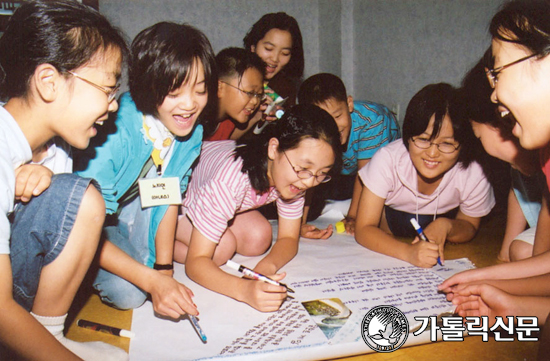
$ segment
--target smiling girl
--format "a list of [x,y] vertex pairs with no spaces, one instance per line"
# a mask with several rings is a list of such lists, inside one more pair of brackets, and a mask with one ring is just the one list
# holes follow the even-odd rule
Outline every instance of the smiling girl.
[[[296,101],[298,86],[304,70],[304,56],[301,31],[295,18],[283,12],[266,14],[253,25],[243,39],[244,48],[257,54],[265,63],[265,93],[277,93],[283,98],[288,98],[285,103],[286,107],[292,106]],[[262,119],[262,115],[268,103],[272,101],[271,97],[267,97],[257,113],[249,122],[246,127],[235,129],[231,135],[231,139],[238,139]],[[275,110],[270,114],[264,115],[269,122],[277,119],[273,114]]]
[[[511,1],[505,4],[493,18],[489,27],[492,38],[492,53],[495,63],[487,65],[487,77],[492,88],[491,100],[496,103],[502,117],[513,122],[513,134],[518,137],[521,145],[527,149],[541,149],[541,159],[548,187],[550,178],[550,56],[550,1]],[[550,252],[547,251],[524,260],[461,272],[444,281],[438,288],[448,293],[447,298],[457,306],[456,311],[460,316],[488,316],[491,325],[497,316],[536,316],[540,324],[549,323],[548,317],[550,309]],[[537,225],[535,246],[542,240],[547,246],[550,232],[549,227],[542,226],[540,217]],[[540,212],[548,213],[547,201],[544,201]],[[539,358],[547,358],[548,354],[540,353]]]
[[271,245],[272,234],[270,225],[256,209],[264,204],[276,202],[279,216],[277,240],[271,250],[253,269],[277,280],[284,278],[285,274],[277,274],[278,270],[292,259],[297,254],[305,190],[330,180],[329,171],[340,168],[341,152],[338,128],[330,115],[318,107],[311,105],[297,105],[286,112],[282,119],[267,128],[261,135],[237,144],[232,141],[205,142],[200,160],[195,170],[183,203],[183,215],[178,224],[175,260],[186,264],[186,272],[191,279],[207,288],[246,303],[263,312],[278,310],[286,295],[286,289],[259,281],[244,279],[227,274],[218,268],[236,253],[248,256],[257,256],[264,253]]
[[107,208],[108,217],[104,229],[106,240],[100,255],[100,270],[94,283],[103,301],[118,308],[128,309],[140,306],[150,293],[155,311],[163,315],[176,318],[185,313],[199,314],[191,299],[192,292],[172,278],[172,261],[178,206],[181,202],[181,195],[186,189],[192,165],[199,154],[202,141],[203,117],[209,103],[216,96],[217,82],[213,53],[209,42],[203,34],[191,26],[163,22],[152,26],[139,33],[132,43],[129,73],[130,94],[123,94],[116,122],[116,131],[108,135],[106,141],[87,159],[82,160],[83,169],[80,174],[95,178],[100,184]]
[[[71,169],[57,167],[59,161],[68,159],[52,141],[55,136],[78,149],[86,148],[97,132],[96,125],[106,120],[118,107],[115,97],[126,45],[120,33],[99,13],[77,2],[69,1],[26,1],[16,10],[0,40],[0,101],[7,101],[0,109],[0,352],[0,359],[57,360],[127,360],[128,356],[123,350],[101,342],[82,343],[66,339],[63,332],[68,311],[97,250],[104,216],[104,204],[95,181],[68,173]],[[41,163],[62,174],[49,175],[51,182],[23,202],[16,200],[22,167],[46,167],[26,164],[32,161]],[[16,354],[6,353],[6,347]]]
[[[467,119],[458,115],[453,108],[457,99],[457,91],[449,85],[441,83],[426,86],[413,97],[407,109],[403,126],[403,139],[395,141],[380,149],[366,166],[359,171],[363,186],[358,212],[356,231],[356,241],[369,249],[401,259],[421,267],[432,267],[436,262],[439,255],[443,261],[444,242],[465,242],[473,238],[479,226],[480,218],[489,213],[495,203],[491,186],[485,177],[479,164],[473,161],[477,143]],[[423,228],[430,242],[419,242],[418,236],[411,245],[400,241],[394,237],[412,237],[417,234],[409,221],[414,217]]]

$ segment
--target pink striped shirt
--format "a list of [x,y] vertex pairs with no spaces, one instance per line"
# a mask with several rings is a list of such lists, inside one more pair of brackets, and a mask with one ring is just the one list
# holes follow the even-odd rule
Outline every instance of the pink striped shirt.
[[189,185],[183,201],[183,213],[187,215],[197,230],[213,242],[218,243],[228,226],[228,222],[237,214],[276,201],[279,216],[288,219],[297,219],[303,216],[304,196],[292,200],[286,201],[280,198],[279,192],[272,186],[267,193],[259,194],[253,189],[248,175],[241,171],[243,162],[241,158],[234,159],[234,153],[236,145],[233,140],[221,141],[203,142],[202,149],[198,164],[193,171]]

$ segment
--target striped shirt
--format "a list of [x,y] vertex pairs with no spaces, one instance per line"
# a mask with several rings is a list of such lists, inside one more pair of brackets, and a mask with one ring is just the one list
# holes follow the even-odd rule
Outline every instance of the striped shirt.
[[236,214],[276,201],[279,216],[288,219],[300,219],[303,213],[304,196],[287,201],[281,199],[278,191],[272,186],[268,192],[259,195],[253,188],[248,175],[241,171],[243,163],[241,158],[234,159],[234,155],[236,144],[233,140],[226,141],[203,142],[202,149],[198,164],[193,171],[183,204],[183,211],[189,218],[197,230],[211,241],[218,243],[228,226],[228,222],[234,218]]

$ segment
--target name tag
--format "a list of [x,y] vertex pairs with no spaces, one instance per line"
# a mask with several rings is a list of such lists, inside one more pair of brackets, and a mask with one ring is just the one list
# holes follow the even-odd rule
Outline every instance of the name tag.
[[180,190],[180,185],[178,177],[170,177],[166,178],[162,178],[140,179],[138,182],[142,208],[163,205],[177,205],[182,203],[182,198]]

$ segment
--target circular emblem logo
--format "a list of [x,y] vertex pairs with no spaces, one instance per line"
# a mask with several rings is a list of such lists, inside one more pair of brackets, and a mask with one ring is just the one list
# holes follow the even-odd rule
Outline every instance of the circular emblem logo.
[[361,332],[364,342],[374,351],[387,353],[392,352],[400,348],[406,341],[408,337],[409,327],[408,321],[403,313],[397,307],[387,305],[373,307],[363,318],[361,325]]

